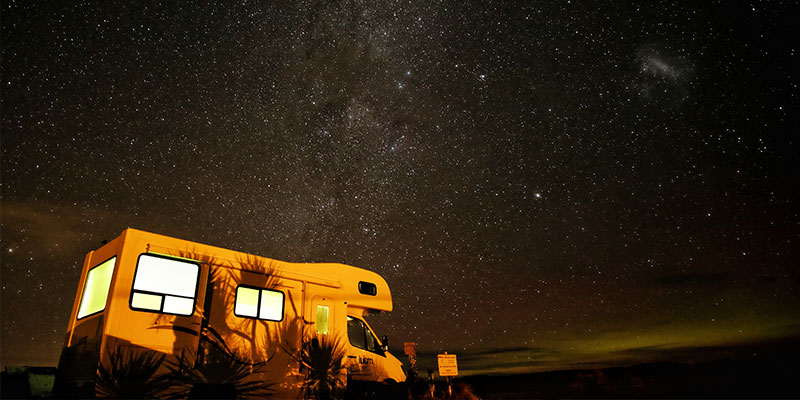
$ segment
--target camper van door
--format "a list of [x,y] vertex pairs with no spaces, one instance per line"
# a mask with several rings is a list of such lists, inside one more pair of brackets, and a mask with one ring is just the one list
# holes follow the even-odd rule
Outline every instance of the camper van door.
[[385,368],[386,356],[374,334],[366,323],[362,320],[353,316],[347,316],[347,322],[348,336],[350,351],[348,358],[350,372],[352,377],[357,380],[380,381],[382,376],[385,375]]

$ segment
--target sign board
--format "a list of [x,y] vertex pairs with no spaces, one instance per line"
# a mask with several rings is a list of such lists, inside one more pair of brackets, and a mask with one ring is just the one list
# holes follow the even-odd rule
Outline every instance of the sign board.
[[412,342],[404,342],[404,352],[407,356],[416,358],[416,343]]
[[438,362],[439,376],[445,377],[448,376],[458,376],[457,359],[455,354],[438,354],[437,358]]

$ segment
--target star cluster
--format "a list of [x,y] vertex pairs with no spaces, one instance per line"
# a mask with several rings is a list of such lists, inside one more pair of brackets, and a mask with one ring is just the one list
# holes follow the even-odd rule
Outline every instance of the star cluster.
[[797,125],[796,28],[783,2],[761,2],[753,6],[683,2],[624,5],[617,2],[373,2],[337,1],[172,3],[7,2],[2,11],[2,352],[3,364],[54,364],[59,353],[84,254],[128,226],[288,261],[348,263],[383,274],[393,291],[395,312],[372,316],[373,328],[390,336],[394,348],[404,341],[418,342],[421,349],[473,355],[466,367],[478,371],[638,361],[625,350],[655,348],[643,358],[661,356],[672,348],[719,346],[798,334],[798,153],[794,135]]

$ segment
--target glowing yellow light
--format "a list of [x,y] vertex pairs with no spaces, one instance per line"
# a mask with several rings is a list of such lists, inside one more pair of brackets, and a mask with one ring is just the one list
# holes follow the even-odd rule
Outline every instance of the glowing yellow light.
[[176,314],[183,315],[191,315],[193,312],[194,298],[188,298],[172,296],[165,296],[163,312]]
[[155,311],[159,311],[161,307],[161,302],[162,296],[142,293],[134,293],[131,303],[131,306],[135,308],[155,310]]
[[77,318],[79,319],[99,312],[104,310],[109,291],[115,263],[116,256],[91,269],[88,273],[86,282],[82,296]]
[[328,322],[329,308],[326,306],[318,305],[316,311],[316,333],[328,334]]
[[253,317],[257,317],[258,309],[259,290],[240,286],[237,290],[235,306],[235,315]]
[[190,298],[194,298],[199,268],[197,264],[189,262],[144,254],[140,257],[134,281],[134,290],[138,290],[173,295]]
[[274,321],[279,321],[283,319],[283,304],[284,298],[283,293],[269,290],[261,290],[261,300],[259,318]]

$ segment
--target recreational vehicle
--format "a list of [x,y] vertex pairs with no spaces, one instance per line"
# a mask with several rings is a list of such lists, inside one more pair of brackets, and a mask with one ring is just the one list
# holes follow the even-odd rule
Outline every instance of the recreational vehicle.
[[56,380],[56,394],[62,396],[131,396],[123,392],[126,384],[143,391],[142,396],[189,396],[196,390],[235,391],[241,397],[258,397],[266,395],[283,398],[324,397],[352,382],[394,383],[406,380],[401,361],[389,353],[385,337],[381,341],[364,318],[369,314],[392,311],[392,298],[386,281],[376,273],[348,265],[329,263],[289,263],[133,229],[126,229],[120,236],[86,255],[69,322]]

